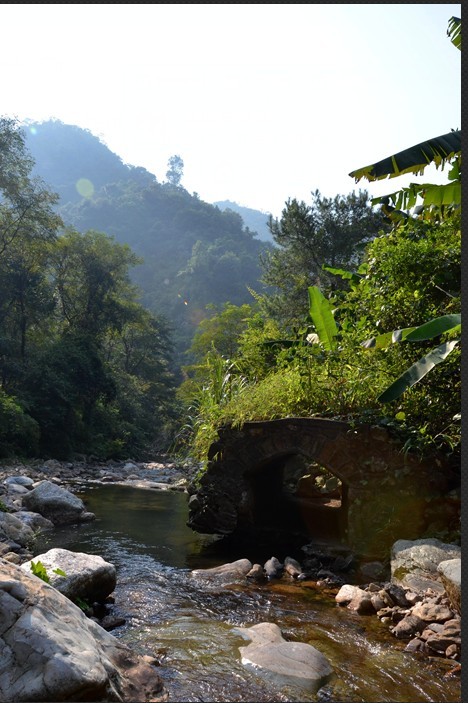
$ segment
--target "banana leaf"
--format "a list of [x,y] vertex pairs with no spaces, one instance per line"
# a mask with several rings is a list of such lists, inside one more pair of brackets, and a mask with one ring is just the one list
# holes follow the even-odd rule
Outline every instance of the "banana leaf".
[[372,181],[396,177],[408,173],[422,175],[425,169],[430,163],[434,163],[437,168],[461,154],[461,130],[456,130],[408,148],[394,155],[388,157],[376,163],[352,171],[349,175],[354,178],[356,183],[363,178]]
[[422,208],[440,208],[460,205],[461,201],[461,181],[444,184],[417,184],[413,183],[408,186],[394,193],[383,196],[377,196],[371,200],[372,205],[381,204],[387,207],[391,203],[392,206],[401,210],[408,210],[415,207],[418,195],[422,198]]
[[345,280],[349,280],[352,285],[357,285],[362,278],[363,278],[363,274],[358,273],[356,272],[352,272],[337,268],[325,265],[322,265],[322,270],[323,270],[338,276]]
[[393,401],[399,397],[409,388],[419,381],[438,364],[442,362],[451,353],[460,340],[452,340],[452,341],[444,343],[432,350],[424,357],[410,367],[380,395],[377,400],[383,403]]
[[410,333],[417,329],[416,327],[410,327],[387,332],[367,340],[361,344],[365,348],[383,349],[386,348],[391,344],[405,340]]
[[361,344],[365,348],[381,349],[386,348],[391,344],[403,341],[410,341],[415,342],[426,341],[449,331],[457,331],[461,329],[461,314],[451,314],[434,318],[419,326],[405,328],[387,332],[367,340]]
[[330,302],[324,296],[317,286],[308,286],[309,306],[309,313],[320,340],[326,350],[332,350],[336,348],[336,342],[335,337],[338,333],[338,329],[335,322]]
[[417,327],[405,337],[406,341],[425,341],[450,331],[459,331],[461,328],[461,314],[450,314],[435,318]]
[[455,47],[461,51],[461,19],[457,17],[451,17],[448,27],[447,34]]

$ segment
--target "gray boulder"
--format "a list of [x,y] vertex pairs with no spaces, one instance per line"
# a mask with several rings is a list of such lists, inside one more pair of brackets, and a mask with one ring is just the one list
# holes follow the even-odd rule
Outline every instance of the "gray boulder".
[[19,485],[23,486],[27,488],[32,488],[34,482],[32,478],[25,476],[20,475],[16,476],[12,476],[8,477],[4,480],[4,484],[8,485],[13,484]]
[[452,607],[461,616],[461,559],[448,559],[450,560],[442,561],[438,566],[438,572]]
[[14,514],[19,520],[29,527],[34,531],[53,528],[54,526],[52,522],[38,513],[24,510],[21,510]]
[[437,568],[440,562],[461,557],[461,548],[457,545],[445,543],[435,538],[414,540],[399,540],[393,544],[391,552],[391,581],[405,587],[422,590],[433,586],[433,582],[439,581],[439,574]]
[[0,511],[0,541],[5,542],[12,541],[24,548],[27,546],[34,540],[34,534],[33,530],[14,515]]
[[334,671],[325,656],[311,645],[298,642],[289,642],[284,639],[280,629],[276,624],[264,622],[247,628],[235,628],[235,631],[252,642],[247,647],[239,647],[242,663],[258,672],[264,673],[282,683],[294,684],[314,693],[331,679]]
[[[40,561],[46,569],[51,585],[71,600],[81,599],[90,603],[103,600],[115,589],[116,581],[116,570],[113,564],[107,562],[100,556],[70,551],[65,549],[55,548],[39,555],[32,560],[23,563],[20,568],[26,573],[31,574],[31,562]],[[65,573],[65,577],[54,573],[54,569],[59,569]]]
[[36,512],[51,520],[55,525],[68,524],[94,519],[94,514],[87,512],[83,501],[69,491],[49,481],[41,481],[35,488],[27,493],[23,498],[23,506],[28,510]]
[[167,700],[167,694],[154,666],[142,657],[134,653],[101,627],[86,617],[80,609],[54,588],[39,579],[29,575],[20,568],[0,559],[0,701],[35,702],[64,701],[137,701],[154,703]]
[[21,496],[27,494],[30,490],[26,487],[17,483],[9,483],[11,484],[7,484],[7,493],[13,497]]

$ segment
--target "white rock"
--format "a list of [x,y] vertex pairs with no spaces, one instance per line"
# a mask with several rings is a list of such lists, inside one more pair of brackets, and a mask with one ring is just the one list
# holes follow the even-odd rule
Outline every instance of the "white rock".
[[98,625],[87,618],[80,609],[55,589],[16,566],[0,559],[0,700],[17,702],[34,701],[153,701],[167,700],[161,680],[154,668]]
[[282,636],[280,628],[275,623],[260,623],[251,627],[245,628],[234,628],[242,636],[252,640],[250,645],[239,648],[242,663],[258,672],[264,673],[278,681],[297,685],[314,693],[331,679],[334,670],[324,655],[310,644],[297,642],[287,642]]
[[[116,570],[113,564],[107,562],[100,556],[66,550],[66,549],[55,548],[37,556],[21,565],[21,569],[26,573],[31,574],[31,562],[41,562],[46,569],[51,585],[68,598],[74,601],[78,598],[90,602],[103,600],[115,589],[116,581]],[[55,568],[65,572],[65,577],[54,573]]]

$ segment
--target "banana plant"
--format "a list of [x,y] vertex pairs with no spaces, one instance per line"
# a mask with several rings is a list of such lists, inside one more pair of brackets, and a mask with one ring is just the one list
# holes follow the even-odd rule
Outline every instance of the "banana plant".
[[[349,174],[358,183],[362,178],[371,181],[393,178],[406,174],[423,175],[428,164],[433,164],[442,170],[447,163],[451,165],[447,184],[414,183],[393,193],[372,199],[372,204],[381,204],[384,213],[397,224],[409,216],[403,211],[415,208],[414,214],[426,219],[442,218],[450,215],[461,203],[461,130],[456,129],[446,134],[425,141],[387,157],[378,162],[356,169]],[[449,21],[447,33],[454,46],[461,50],[461,19],[453,16]],[[422,199],[422,204],[417,206],[418,197]]]
[[[461,332],[461,314],[452,314],[435,318],[419,326],[397,330],[380,335],[364,342],[363,346],[367,348],[386,348],[392,343],[405,341],[410,342],[416,342],[427,341],[445,333],[456,333]],[[378,396],[377,400],[383,403],[390,402],[397,399],[409,388],[419,381],[438,364],[445,360],[458,344],[461,339],[457,338],[443,343],[433,349],[426,355],[413,364],[382,393]]]
[[[454,210],[461,207],[461,130],[452,130],[451,132],[416,145],[376,163],[353,171],[349,175],[358,182],[362,177],[372,181],[388,178],[393,178],[409,172],[420,176],[431,162],[442,168],[448,163],[452,166],[448,175],[449,183],[441,185],[427,184],[413,184],[389,195],[372,199],[373,204],[381,203],[384,211],[398,226],[409,216],[399,208],[406,209],[414,208],[418,196],[423,197],[423,205],[413,209],[421,216],[430,218],[450,216]],[[386,333],[363,343],[366,348],[382,348],[393,342],[404,341],[414,342],[428,340],[447,332],[461,331],[461,315],[455,314],[436,318],[418,327],[408,328]],[[410,367],[383,392],[377,399],[382,402],[389,402],[401,396],[403,392],[419,381],[438,364],[445,360],[461,340],[455,339],[440,344]],[[454,46],[461,51],[461,18],[451,17],[448,24],[447,34]]]
[[[332,308],[330,302],[323,294],[317,286],[308,286],[309,308],[309,314],[315,327],[318,340],[326,350],[331,351],[335,350],[337,346],[336,337],[338,333],[338,328],[335,321]],[[311,342],[316,340],[311,338]]]

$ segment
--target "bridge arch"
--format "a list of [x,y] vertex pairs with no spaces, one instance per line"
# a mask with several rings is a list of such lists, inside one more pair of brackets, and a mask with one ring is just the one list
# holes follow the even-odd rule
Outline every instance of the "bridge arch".
[[[199,532],[223,534],[250,533],[255,534],[264,529],[280,529],[301,535],[306,542],[323,537],[323,531],[334,541],[338,541],[363,555],[378,557],[388,553],[389,546],[398,538],[414,539],[420,537],[430,518],[430,501],[447,491],[448,472],[433,462],[426,462],[401,451],[401,446],[381,427],[363,426],[356,428],[347,423],[320,418],[287,418],[279,420],[245,423],[241,428],[225,427],[219,430],[218,439],[210,448],[208,466],[198,486],[194,487],[189,502],[189,526]],[[293,464],[298,466],[299,479],[310,476],[313,468],[339,482],[339,504],[320,502],[316,491],[291,491],[287,485]]]

